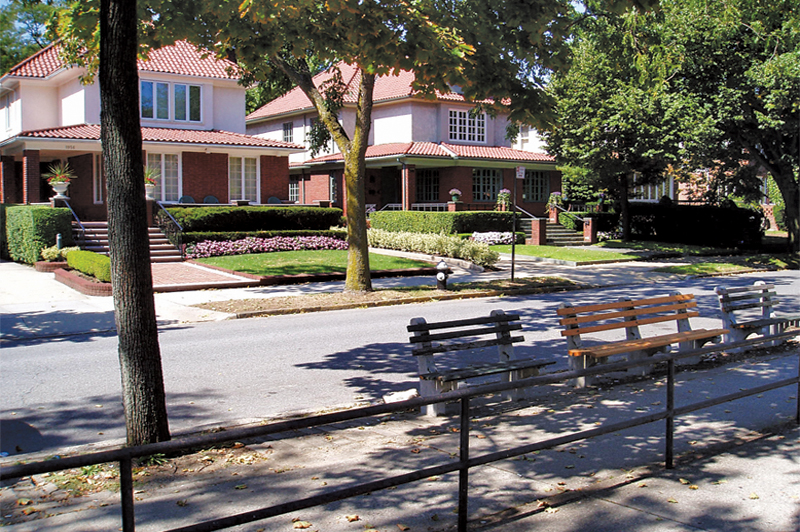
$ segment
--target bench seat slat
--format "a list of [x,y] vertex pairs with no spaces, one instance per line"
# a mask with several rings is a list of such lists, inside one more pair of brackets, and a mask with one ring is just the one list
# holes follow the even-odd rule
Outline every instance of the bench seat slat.
[[561,316],[615,309],[619,309],[634,306],[639,306],[656,305],[668,303],[685,302],[693,300],[694,296],[691,294],[679,294],[675,295],[629,301],[624,301],[578,306],[569,306],[557,309],[557,315]]
[[508,324],[501,324],[496,326],[467,329],[409,337],[412,344],[417,343],[421,343],[435,341],[439,341],[457,338],[463,338],[479,336],[521,330],[523,326],[519,323],[512,323]]
[[494,323],[504,323],[519,320],[520,316],[517,314],[503,314],[505,315],[483,317],[467,319],[438,322],[415,324],[410,324],[406,327],[409,332],[415,332],[458,327],[463,327]]
[[598,345],[569,350],[569,356],[581,356],[585,355],[598,358],[637,351],[644,351],[664,347],[672,344],[696,340],[709,339],[725,334],[730,331],[726,329],[699,329],[695,330],[682,332],[634,340],[626,340]]
[[733,327],[737,329],[757,329],[777,324],[784,323],[790,324],[800,322],[800,315],[795,316],[780,316],[741,323],[734,324]]
[[768,307],[776,305],[780,301],[776,299],[772,299],[770,300],[761,302],[753,303],[748,302],[739,304],[723,303],[723,311],[728,312],[734,311]]
[[412,355],[416,356],[465,350],[482,348],[503,345],[508,345],[519,342],[524,341],[524,338],[519,336],[505,339],[480,340],[471,342],[465,342],[446,344],[439,344],[427,346],[415,346],[412,350]]
[[584,316],[572,316],[562,319],[558,322],[562,325],[568,325],[589,323],[608,320],[622,317],[639,316],[655,314],[666,312],[671,312],[697,307],[696,301],[654,307],[636,308],[628,310],[602,313]]
[[631,327],[639,325],[653,324],[690,318],[699,316],[699,312],[692,312],[674,314],[667,316],[660,316],[631,320],[608,324],[569,329],[561,330],[561,336],[573,336],[577,335],[623,328]]
[[508,372],[509,371],[543,367],[555,363],[555,361],[541,361],[530,359],[528,360],[515,360],[500,364],[489,364],[470,366],[450,371],[431,373],[420,375],[420,379],[425,380],[436,380],[446,382],[461,380],[487,375],[491,375]]

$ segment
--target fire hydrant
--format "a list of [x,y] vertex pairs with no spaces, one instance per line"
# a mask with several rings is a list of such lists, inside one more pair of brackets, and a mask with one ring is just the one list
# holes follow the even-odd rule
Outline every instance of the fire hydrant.
[[448,274],[450,270],[448,266],[444,260],[440,260],[440,262],[436,266],[437,274],[436,272],[437,286],[437,290],[447,290],[447,280],[449,276]]

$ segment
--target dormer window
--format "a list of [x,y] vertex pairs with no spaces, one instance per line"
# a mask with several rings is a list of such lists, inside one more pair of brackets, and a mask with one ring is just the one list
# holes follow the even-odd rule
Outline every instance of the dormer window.
[[449,140],[454,141],[458,141],[482,143],[486,143],[486,113],[481,113],[473,114],[465,110],[449,110]]
[[201,122],[201,89],[200,85],[173,84],[162,82],[146,81],[142,80],[140,84],[140,90],[141,118],[146,119],[185,121]]

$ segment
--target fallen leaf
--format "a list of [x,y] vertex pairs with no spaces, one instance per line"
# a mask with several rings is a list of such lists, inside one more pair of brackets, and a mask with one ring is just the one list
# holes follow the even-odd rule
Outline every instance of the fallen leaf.
[[694,490],[698,490],[699,488],[699,486],[695,485],[691,485],[690,484],[689,489]]
[[415,454],[419,454],[421,452],[419,448],[415,448],[410,451],[410,452]]
[[309,522],[300,520],[296,520],[294,521],[293,522],[293,528],[296,529],[306,529],[311,527],[313,525]]
[[175,503],[180,507],[184,507],[187,506],[188,502],[188,500],[184,499],[183,500],[179,500]]
[[248,486],[244,484],[239,484],[241,485],[236,485],[235,488],[237,490],[242,490],[247,489]]
[[754,492],[750,494],[749,498],[753,500],[756,500],[760,498],[755,492]]
[[397,524],[397,526],[401,531],[405,532],[409,530],[411,528],[406,525],[402,524]]
[[647,487],[647,484],[644,482],[642,482],[638,484],[638,487],[641,488]]
[[486,436],[481,434],[477,434],[476,437],[478,439],[485,439],[486,437]]
[[545,509],[545,513],[555,513],[559,511],[559,510],[560,509],[556,508],[549,507]]
[[670,498],[666,501],[670,503],[676,504],[679,502],[673,498]]
[[21,498],[17,500],[16,505],[19,506],[26,506],[32,504],[32,501],[29,499],[25,498]]
[[38,511],[33,507],[32,506],[24,509],[22,512],[25,515],[30,515]]
[[687,485],[691,482],[683,478],[679,478],[679,482],[682,484]]
[[359,521],[360,519],[358,515],[346,515],[345,517],[348,522],[352,522]]

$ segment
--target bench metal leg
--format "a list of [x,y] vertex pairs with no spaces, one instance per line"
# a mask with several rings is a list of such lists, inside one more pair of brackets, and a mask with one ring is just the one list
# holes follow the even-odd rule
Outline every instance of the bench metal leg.
[[[648,375],[652,372],[653,366],[651,365],[642,365],[627,370],[630,374],[638,376],[644,376]],[[637,361],[646,360],[650,356],[647,352],[643,351],[636,351],[628,353],[627,358],[630,361]]]
[[[589,368],[596,365],[596,361],[593,357],[583,356],[569,356],[570,368],[571,370],[576,371]],[[592,376],[585,376],[574,379],[573,383],[576,388],[584,388],[595,383],[596,377]]]
[[[438,381],[428,380],[420,380],[420,397],[432,397],[453,389],[454,383],[450,382],[443,383]],[[423,406],[421,409],[422,413],[427,416],[436,416],[445,415],[446,403],[442,402]]]

